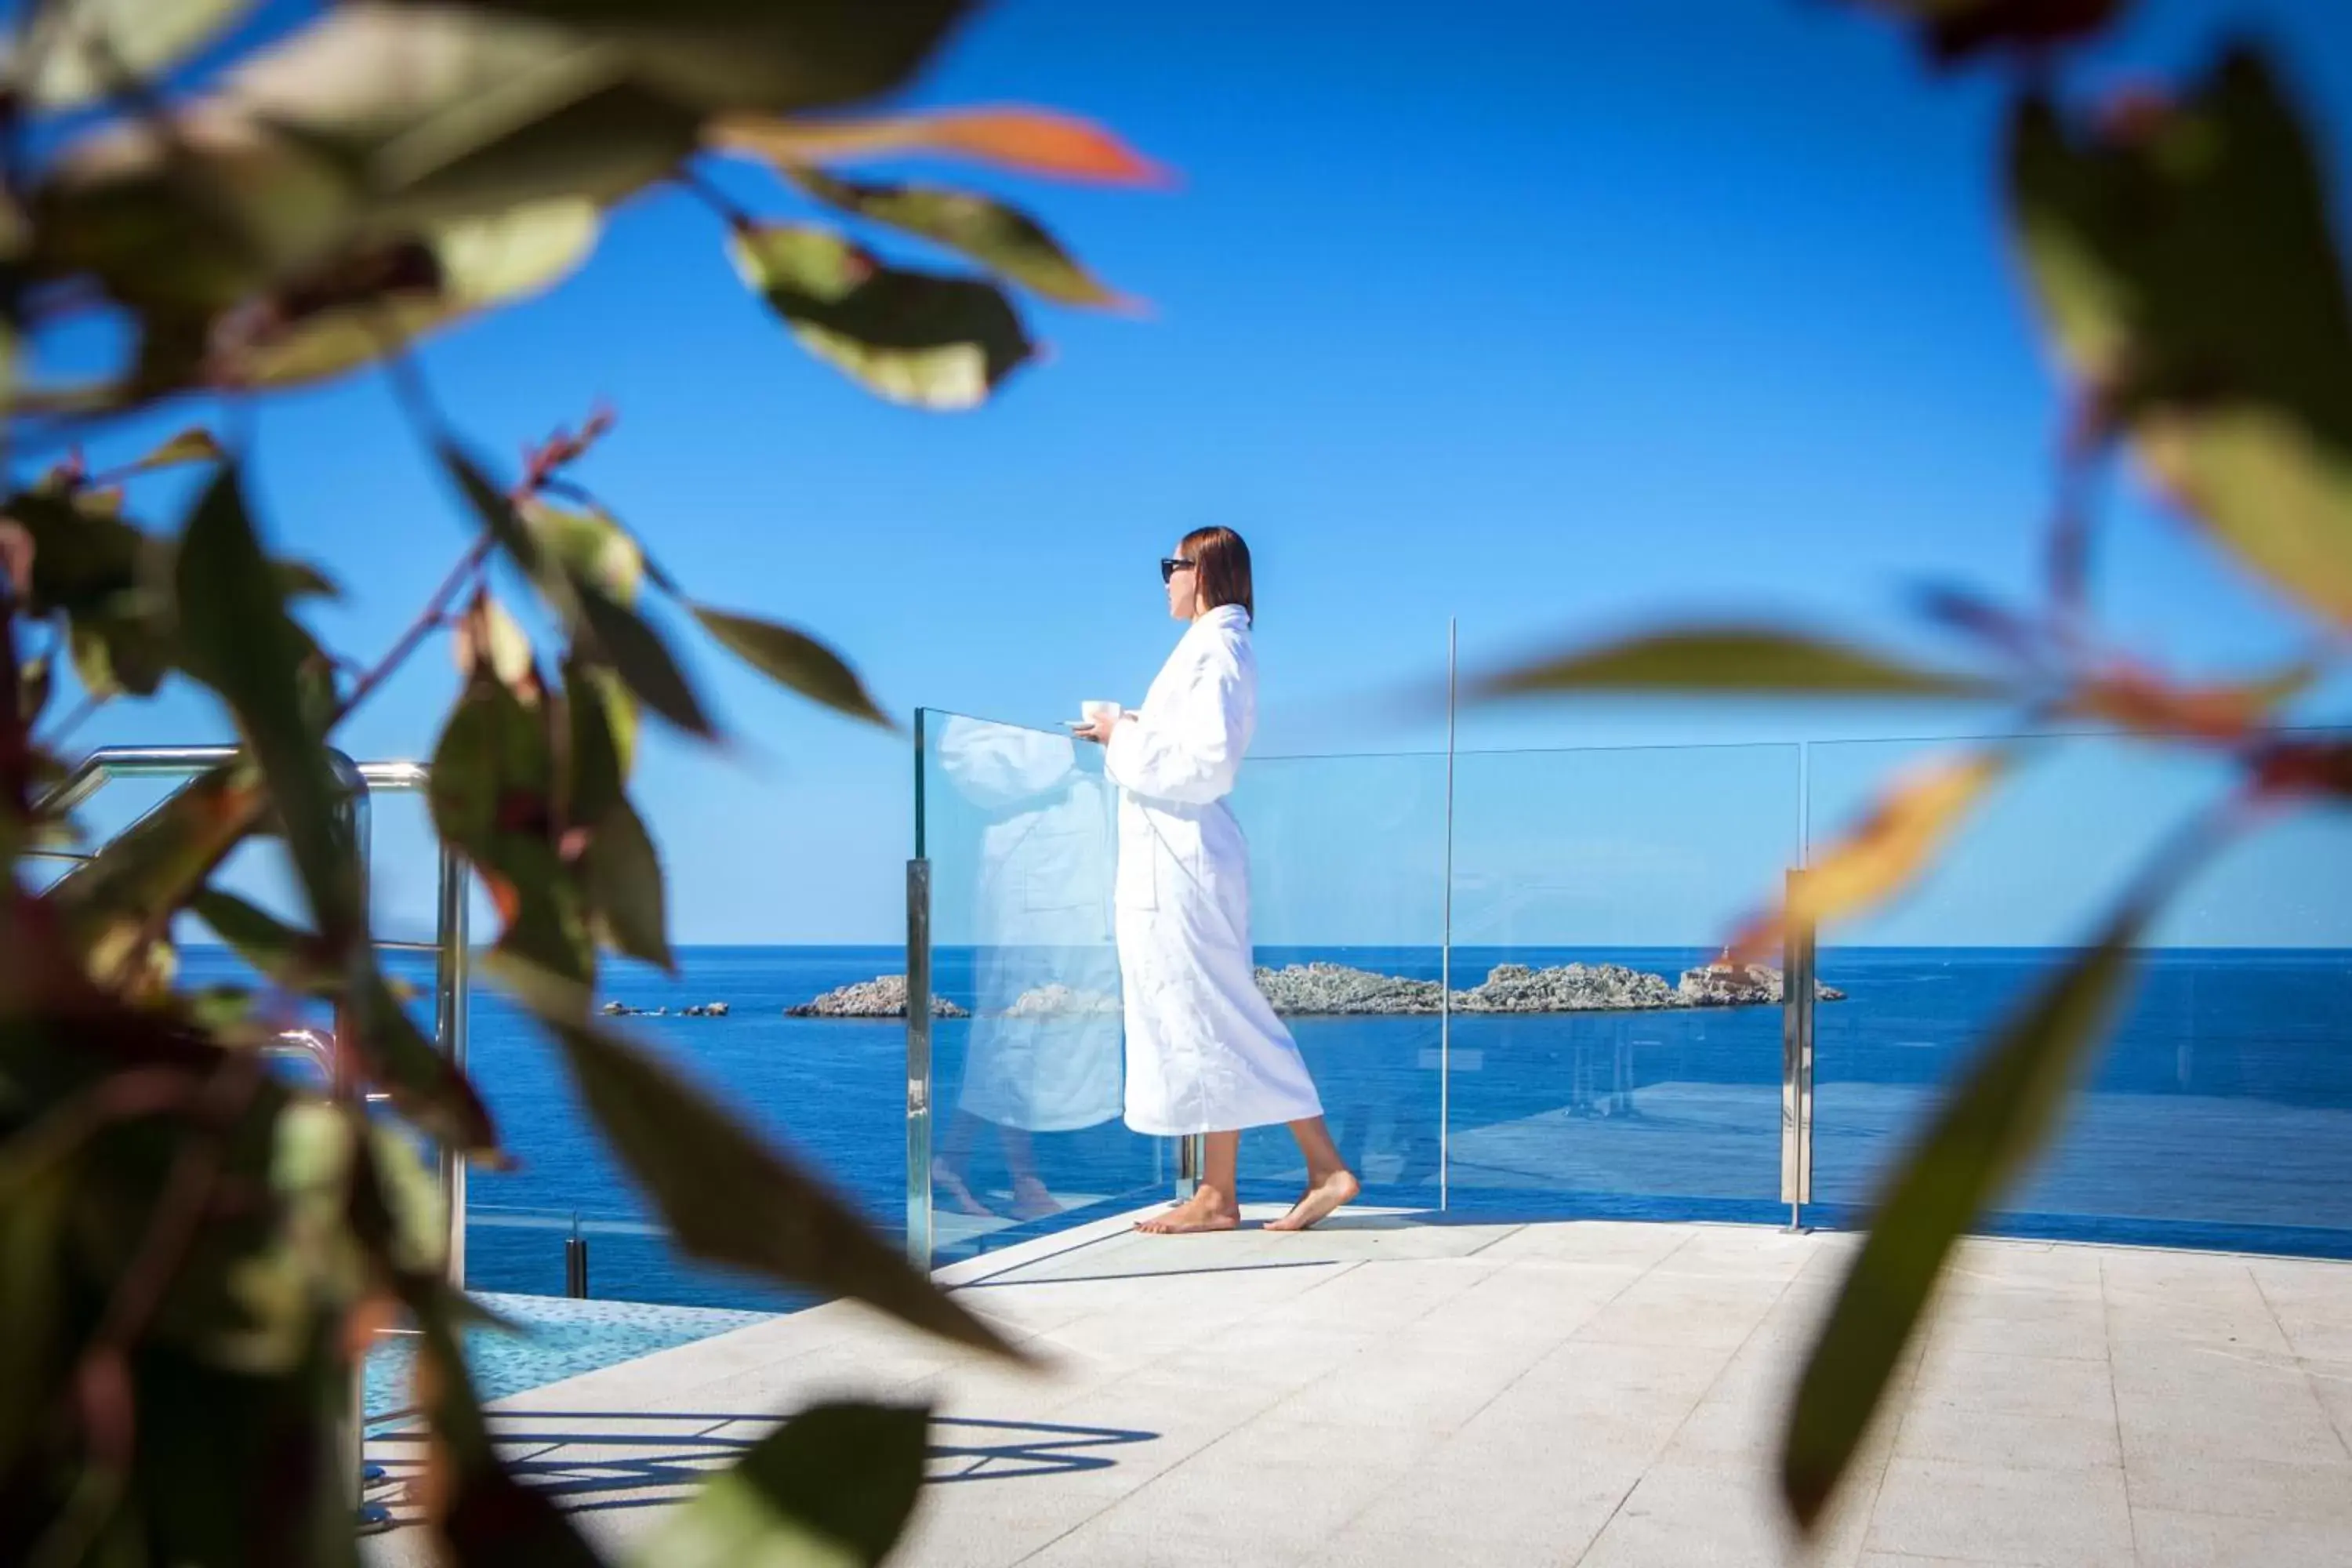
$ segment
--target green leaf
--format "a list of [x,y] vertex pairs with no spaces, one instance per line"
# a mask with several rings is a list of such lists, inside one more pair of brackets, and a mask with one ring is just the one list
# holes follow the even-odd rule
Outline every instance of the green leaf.
[[1869,1232],[1809,1359],[1789,1415],[1781,1458],[1780,1489],[1801,1525],[1815,1523],[1858,1447],[1958,1236],[1992,1203],[2046,1142],[2085,1058],[2111,1024],[2135,965],[2134,943],[2153,912],[2152,900],[2135,900],[2112,921],[2096,942],[2041,989],[2006,1025],[1945,1101],[1925,1137],[1913,1148],[1873,1217]]
[[623,741],[615,731],[616,707],[625,711],[629,699],[609,672],[588,665],[575,656],[565,662],[563,704],[569,737],[568,769],[562,821],[590,825],[601,821],[623,799],[628,767]]
[[992,199],[955,190],[908,184],[866,184],[841,179],[810,166],[794,166],[788,171],[795,183],[815,198],[841,211],[908,232],[945,246],[1052,300],[1076,306],[1132,308],[1132,303],[1106,287],[1080,265],[1051,234],[1026,214]]
[[1924,50],[1937,63],[1949,63],[1983,52],[2004,48],[2029,55],[2083,39],[2116,25],[2133,0],[1858,0],[1863,4],[1916,23]]
[[576,0],[474,0],[482,8],[562,23],[567,34],[609,51],[646,89],[698,112],[736,108],[797,111],[848,106],[906,84],[932,55],[970,6],[969,0],[894,0],[879,6],[866,0],[798,0],[781,5],[754,0],[614,0],[584,5]]
[[568,575],[595,584],[619,605],[634,607],[646,573],[645,553],[635,540],[614,520],[601,514],[572,511],[534,501],[520,509],[518,513],[539,544],[543,558],[559,563]]
[[315,933],[292,927],[238,896],[216,888],[202,889],[192,900],[191,909],[254,970],[282,989],[302,994],[325,994],[339,988],[341,979]]
[[760,619],[697,605],[690,607],[698,621],[725,647],[778,683],[832,709],[893,730],[896,726],[875,702],[854,670],[830,648],[802,632]]
[[16,703],[16,721],[28,730],[41,719],[52,694],[54,666],[50,657],[41,655],[26,659],[19,668]]
[[638,698],[677,728],[702,739],[714,739],[718,731],[665,642],[648,623],[589,580],[574,574],[571,581],[582,625],[593,636],[598,651]]
[[1860,648],[1769,628],[1731,626],[1668,631],[1541,659],[1477,682],[1471,690],[1478,698],[1549,691],[1682,691],[1712,695],[1792,694],[1816,697],[1985,699],[2000,695],[1999,687],[1974,676],[1921,668]]
[[2339,624],[2352,624],[2352,303],[2311,133],[2273,72],[2258,54],[2239,49],[2184,101],[2109,114],[2089,128],[2069,126],[2045,99],[2024,100],[2011,121],[2007,171],[2012,225],[2041,310],[2065,364],[2085,383],[2100,416],[2130,437],[2154,477],[2228,549],[2275,586]]
[[309,563],[291,559],[282,559],[273,563],[273,577],[281,597],[288,600],[303,597],[314,597],[333,600],[341,598],[341,587],[320,568]]
[[666,1520],[643,1560],[664,1568],[785,1568],[792,1564],[859,1565],[869,1568],[883,1562],[905,1529],[924,1479],[929,1412],[925,1408],[836,1402],[803,1410],[756,1445],[732,1467],[714,1477]]
[[71,1312],[63,1265],[74,1195],[70,1170],[49,1165],[35,1170],[9,1158],[8,1152],[26,1141],[0,1148],[0,1473],[16,1473],[16,1460],[52,1405],[74,1361],[66,1336]]
[[344,1038],[358,1048],[371,1079],[391,1095],[394,1104],[415,1125],[431,1136],[495,1165],[503,1163],[494,1121],[469,1079],[444,1056],[402,1005],[383,975],[371,963],[357,965],[348,978],[347,998],[355,1027]]
[[695,1258],[823,1292],[858,1299],[913,1326],[965,1345],[1019,1358],[992,1327],[967,1311],[872,1231],[853,1207],[764,1142],[717,1101],[679,1076],[665,1062],[588,1016],[588,993],[510,961],[493,956],[488,966],[498,979],[551,1029],[562,1046],[573,1081],[619,1160],[660,1210],[679,1248]]
[[321,736],[305,718],[301,673],[316,647],[289,616],[247,513],[236,467],[225,466],[199,501],[183,537],[176,569],[179,628],[190,672],[224,697],[258,762],[286,830],[289,850],[310,899],[316,925],[331,950],[341,951],[365,936],[366,915],[349,813],[353,783],[337,777]]
[[835,231],[811,225],[766,226],[738,233],[730,242],[735,266],[748,285],[759,289],[804,347],[888,401],[950,412],[976,406],[1034,352],[1018,316],[1001,289],[984,281],[887,268]]
[[99,977],[116,973],[145,933],[162,934],[171,914],[194,900],[215,868],[259,822],[267,800],[253,769],[240,763],[214,768],[190,781],[51,887],[45,897],[63,920],[68,942]]
[[460,219],[431,228],[420,238],[405,238],[341,258],[320,271],[292,279],[274,293],[267,307],[236,319],[236,330],[216,333],[208,364],[209,378],[236,385],[285,386],[320,381],[367,365],[444,328],[496,308],[543,293],[576,271],[593,251],[602,229],[601,211],[591,200],[563,198],[535,202],[503,213]]
[[119,479],[190,464],[226,461],[227,455],[209,431],[198,426],[192,426],[180,432],[117,474]]
[[667,942],[665,884],[656,849],[640,816],[625,799],[614,802],[593,827],[583,866],[588,899],[614,950],[676,973],[676,963]]
[[509,496],[488,479],[481,467],[453,442],[444,441],[438,447],[439,458],[486,530],[498,545],[530,578],[540,579],[545,572],[537,540],[522,521]]
[[491,894],[504,924],[499,946],[577,981],[592,975],[593,958],[579,890],[556,847],[561,827],[555,814],[555,764],[547,713],[525,706],[511,690],[493,681],[478,679],[453,710],[436,750],[427,793],[435,825],[442,838],[464,850]]
[[205,47],[250,10],[253,0],[44,0],[33,7],[21,50],[10,63],[9,76],[35,106],[52,110],[79,107],[163,74]]

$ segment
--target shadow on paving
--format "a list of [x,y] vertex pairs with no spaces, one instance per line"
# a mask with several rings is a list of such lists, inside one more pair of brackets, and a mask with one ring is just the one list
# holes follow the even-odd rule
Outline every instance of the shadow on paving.
[[[531,1412],[492,1415],[494,1436],[517,1479],[575,1511],[590,1511],[669,1505],[734,1462],[759,1439],[743,1429],[768,1426],[779,1418],[767,1415],[699,1413]],[[1160,1433],[1130,1429],[934,1415],[927,1479],[934,1484],[1028,1479],[1112,1468],[1119,1450],[1160,1439]],[[406,1500],[423,1471],[422,1452],[385,1457],[381,1485]],[[377,1443],[421,1449],[421,1435],[401,1434]],[[620,1422],[627,1431],[607,1430]]]

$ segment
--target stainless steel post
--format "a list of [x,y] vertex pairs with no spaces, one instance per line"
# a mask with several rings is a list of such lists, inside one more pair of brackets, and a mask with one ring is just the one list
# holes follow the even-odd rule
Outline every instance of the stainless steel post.
[[1450,1033],[1451,1024],[1453,921],[1457,698],[1458,694],[1458,619],[1448,619],[1447,715],[1443,908],[1441,942],[1439,1160],[1440,1210],[1444,1213],[1450,1203]]
[[[454,847],[445,845],[441,850],[436,937],[436,1037],[454,1069],[464,1074],[467,1062],[470,875],[468,864]],[[437,1171],[446,1229],[446,1264],[449,1283],[462,1290],[467,1272],[467,1163],[463,1151],[444,1142],[437,1152]]]
[[907,870],[907,1246],[909,1258],[916,1267],[929,1272],[932,1255],[932,994],[929,862],[920,858],[909,860]]
[[[1790,1206],[1790,1229],[1802,1228],[1802,1206],[1811,1201],[1813,1114],[1814,1034],[1817,990],[1815,931],[1810,923],[1800,923],[1792,917],[1784,933],[1783,976],[1783,1054],[1781,1094],[1781,1201]],[[1787,879],[1787,904],[1793,911],[1806,871],[1792,868]]]

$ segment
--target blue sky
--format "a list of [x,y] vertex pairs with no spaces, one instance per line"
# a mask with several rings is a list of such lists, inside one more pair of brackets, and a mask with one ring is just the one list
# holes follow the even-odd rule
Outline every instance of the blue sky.
[[[609,397],[622,420],[584,475],[699,595],[808,625],[851,652],[894,710],[929,705],[1046,724],[1095,695],[1137,700],[1171,639],[1152,563],[1185,529],[1213,520],[1242,528],[1258,555],[1264,752],[1413,750],[1443,735],[1399,697],[1442,673],[1447,617],[1459,616],[1465,664],[1685,611],[1761,610],[1890,636],[1907,584],[1952,577],[2021,595],[2032,589],[2058,403],[2004,253],[1992,179],[2001,95],[1985,72],[1931,80],[1904,37],[1852,6],[1787,0],[1683,0],[1653,6],[1003,3],[985,13],[915,97],[929,103],[1033,100],[1098,117],[1184,175],[1174,193],[1113,193],[959,171],[1031,206],[1113,283],[1154,302],[1148,321],[1035,311],[1055,354],[977,416],[940,418],[875,404],[798,352],[733,279],[707,212],[665,195],[624,210],[591,268],[546,299],[434,342],[425,374],[477,445],[504,455]],[[684,941],[875,941],[897,936],[913,773],[906,743],[812,711],[700,647],[692,660],[740,739],[724,758],[664,740],[647,756],[640,788],[675,880],[674,927]],[[266,521],[283,544],[331,563],[352,592],[320,626],[362,658],[386,647],[465,544],[465,524],[404,433],[382,380],[365,376],[266,407],[257,426]],[[2290,623],[2175,521],[2118,488],[2100,586],[2110,624],[2199,668],[2257,662],[2291,649]],[[2231,17],[2273,38],[2328,124],[2337,192],[2352,191],[2352,10],[2323,0],[2146,0],[2133,26],[2080,74],[2109,83],[2200,60]],[[1464,744],[1520,747],[1929,733],[1984,721],[1944,713],[1583,703],[1473,714]],[[2274,939],[2282,905],[2314,911],[2286,936],[2347,941],[2340,833],[2267,851],[2291,891],[2254,878],[2197,929],[2208,937]],[[456,679],[439,653],[419,660],[347,732],[356,755],[426,755]],[[2077,818],[2120,774],[2000,839],[2001,851],[2105,886]],[[218,717],[184,694],[93,721],[89,740],[199,739],[221,733]],[[2067,923],[2014,877],[1953,916],[1952,931]],[[421,838],[388,828],[383,886],[423,908]],[[744,203],[781,216],[793,203],[760,170],[725,176]],[[1746,859],[1702,855],[1709,887],[1748,886]],[[1741,900],[1724,894],[1660,918],[1679,930]],[[1626,811],[1664,820],[1658,791],[1628,789]],[[2163,792],[2121,790],[2136,823]],[[1531,784],[1508,810],[1540,814],[1549,796]],[[1572,793],[1581,824],[1610,808]]]

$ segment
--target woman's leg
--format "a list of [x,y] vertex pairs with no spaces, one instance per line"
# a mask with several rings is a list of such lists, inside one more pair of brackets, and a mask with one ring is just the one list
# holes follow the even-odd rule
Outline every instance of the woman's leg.
[[1200,1184],[1191,1197],[1164,1215],[1139,1223],[1137,1229],[1154,1234],[1185,1234],[1234,1229],[1239,1226],[1240,1211],[1237,1197],[1238,1131],[1208,1133],[1205,1138],[1204,1167]]
[[1330,1134],[1324,1118],[1319,1115],[1288,1123],[1307,1164],[1307,1190],[1287,1215],[1266,1225],[1269,1230],[1296,1231],[1307,1229],[1358,1195],[1360,1183],[1347,1167]]

